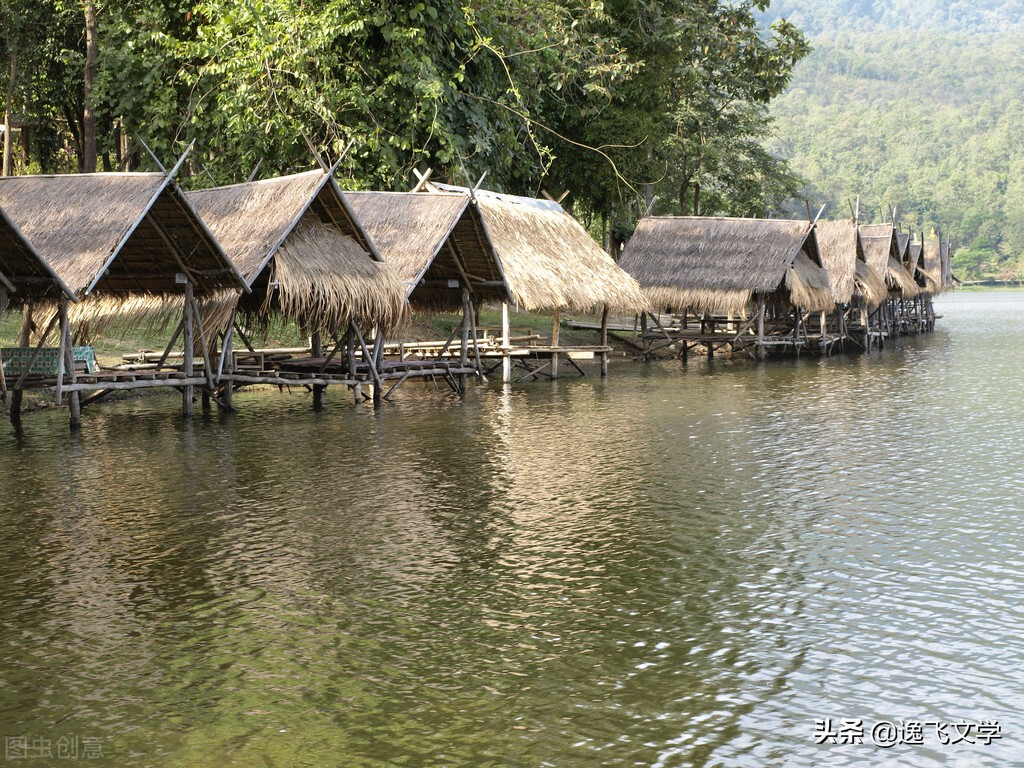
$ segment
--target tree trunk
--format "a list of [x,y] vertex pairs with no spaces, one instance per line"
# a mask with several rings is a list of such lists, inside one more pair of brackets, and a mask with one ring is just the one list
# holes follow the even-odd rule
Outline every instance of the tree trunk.
[[92,91],[98,67],[98,56],[96,10],[95,3],[90,0],[85,0],[84,7],[86,38],[86,51],[84,81],[83,137],[82,146],[83,157],[81,165],[83,172],[90,173],[96,172],[97,155],[96,118],[92,104]]
[[694,197],[693,216],[700,216],[700,196],[701,186],[699,182],[694,184]]
[[11,164],[13,138],[11,132],[11,124],[10,119],[13,106],[13,93],[16,77],[16,52],[13,47],[10,53],[10,68],[6,94],[6,100],[4,120],[4,140],[2,170],[2,176],[10,176],[12,172]]

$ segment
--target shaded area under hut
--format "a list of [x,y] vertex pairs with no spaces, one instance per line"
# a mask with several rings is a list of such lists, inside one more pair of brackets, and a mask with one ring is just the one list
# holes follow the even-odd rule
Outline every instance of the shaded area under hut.
[[[349,385],[360,399],[362,384],[372,384],[374,401],[379,401],[387,376],[381,366],[381,344],[384,334],[400,326],[407,318],[406,294],[397,275],[386,265],[344,197],[330,171],[318,170],[284,177],[189,192],[187,196],[240,271],[250,293],[236,297],[220,334],[217,380],[228,402],[235,388],[256,383],[311,387],[316,408],[321,406],[324,387],[330,384]],[[254,329],[266,328],[275,314],[295,321],[310,337],[309,347],[281,350],[256,347],[251,337]],[[234,349],[236,335],[244,346]]]
[[505,278],[477,206],[467,192],[438,192],[430,195],[414,192],[346,192],[345,197],[369,234],[384,260],[398,274],[413,311],[426,315],[425,331],[430,332],[430,312],[461,312],[461,319],[446,340],[397,341],[384,345],[385,359],[411,366],[415,360],[427,371],[444,373],[447,382],[457,381],[458,392],[464,392],[469,375],[484,376],[484,354],[495,346],[494,338],[478,327],[477,316],[481,304],[505,302],[509,296]]
[[[182,391],[184,414],[191,414],[195,386],[212,396],[214,386],[212,366],[206,356],[197,370],[193,353],[174,361],[169,356],[176,339],[183,337],[185,350],[205,350],[207,333],[197,299],[246,288],[244,282],[174,181],[172,173],[117,173],[8,177],[0,178],[0,204],[25,238],[78,300],[69,313],[69,296],[27,305],[21,339],[26,358],[19,362],[11,415],[17,418],[23,388],[52,389],[58,402],[69,395],[72,426],[80,424],[80,408],[116,390],[172,386]],[[92,360],[72,361],[75,341],[84,342],[112,316],[142,321],[162,317],[165,324],[174,316],[180,316],[176,332],[160,359],[140,370],[97,370]],[[50,314],[49,322],[35,326],[34,313]],[[56,348],[46,346],[55,328],[59,334]],[[32,329],[42,328],[33,347],[30,341]],[[82,391],[92,393],[82,401]]]
[[[638,283],[615,263],[582,226],[558,202],[440,184],[429,184],[428,191],[469,193],[479,207],[488,235],[500,262],[512,301],[524,311],[554,311],[550,343],[519,344],[509,339],[508,303],[502,305],[502,348],[488,353],[503,370],[503,381],[510,381],[513,365],[525,371],[517,381],[543,376],[557,379],[563,360],[582,376],[586,374],[577,361],[599,358],[602,377],[607,375],[610,347],[608,343],[608,318],[610,311],[634,315],[648,310],[650,305]],[[600,344],[592,346],[562,345],[559,336],[562,311],[602,314]]]
[[[636,278],[658,311],[642,316],[641,337],[647,358],[666,349],[685,359],[690,350],[702,347],[710,358],[717,350],[745,351],[762,360],[769,350],[794,351],[810,348],[828,350],[842,339],[827,332],[820,314],[833,311],[835,303],[827,272],[823,268],[813,222],[806,221],[697,217],[646,217],[641,219],[623,254],[620,266]],[[662,322],[662,309],[671,315],[668,321]]]

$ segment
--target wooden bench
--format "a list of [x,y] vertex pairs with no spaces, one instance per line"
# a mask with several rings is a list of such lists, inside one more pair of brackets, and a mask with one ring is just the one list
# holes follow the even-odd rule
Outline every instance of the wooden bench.
[[[60,352],[59,348],[45,348],[40,349],[33,362],[32,358],[36,348],[30,347],[0,348],[0,356],[3,362],[3,374],[8,378],[24,375],[27,369],[29,376],[57,376]],[[72,358],[76,370],[91,374],[98,370],[93,346],[72,347]]]

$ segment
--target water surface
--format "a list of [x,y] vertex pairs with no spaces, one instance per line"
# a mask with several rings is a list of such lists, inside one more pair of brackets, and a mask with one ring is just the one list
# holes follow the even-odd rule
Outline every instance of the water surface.
[[[379,413],[330,391],[324,413],[311,413],[308,394],[268,392],[240,395],[238,415],[180,419],[176,399],[150,398],[87,408],[83,432],[69,437],[64,411],[26,414],[21,433],[0,421],[0,729],[6,746],[36,751],[0,764],[49,766],[44,747],[76,744],[82,763],[115,766],[519,766],[1010,765],[1022,752],[1024,597],[1024,383],[1024,293],[944,296],[938,332],[870,354],[763,364],[697,361],[613,366],[612,377],[476,389],[465,400],[410,385]],[[1002,736],[989,744],[942,746],[929,726],[920,745],[875,746],[868,732],[879,721],[973,722],[999,720]],[[861,720],[864,744],[817,744],[817,720]]]

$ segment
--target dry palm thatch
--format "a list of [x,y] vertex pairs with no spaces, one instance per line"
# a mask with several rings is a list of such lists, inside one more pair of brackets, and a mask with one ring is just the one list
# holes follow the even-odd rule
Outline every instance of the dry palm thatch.
[[870,268],[865,261],[857,260],[855,280],[856,287],[855,292],[863,298],[866,305],[869,309],[874,309],[881,305],[888,297],[889,290],[883,277]]
[[942,265],[942,271],[943,277],[942,288],[943,292],[953,289],[954,278],[952,270],[951,257],[951,247],[949,241],[944,244],[940,242],[940,261]]
[[188,272],[198,296],[242,286],[241,279],[169,175],[153,173],[115,173],[0,178],[0,204],[38,252],[76,295],[110,296],[180,294],[182,287],[174,281],[177,273]]
[[912,298],[918,295],[919,289],[915,280],[903,265],[900,255],[899,234],[891,223],[860,225],[860,232],[868,265],[876,273],[883,276],[891,291],[899,292],[906,298]]
[[345,197],[364,226],[387,264],[396,270],[405,287],[410,302],[417,308],[447,310],[460,308],[462,304],[461,287],[466,284],[477,301],[502,301],[510,299],[501,266],[493,247],[488,239],[477,208],[467,193],[437,191],[432,194],[405,192],[346,192]]
[[[636,281],[620,268],[579,223],[555,202],[502,194],[474,189],[474,196],[484,220],[487,232],[499,258],[512,297],[527,311],[558,308],[587,312],[606,306],[615,311],[633,313],[646,310],[651,306]],[[444,190],[467,191],[460,188],[436,185]]]
[[316,322],[330,329],[343,329],[353,320],[372,319],[386,334],[400,327],[407,319],[404,289],[397,275],[371,259],[356,241],[329,225],[305,217],[286,240],[273,261],[272,282],[278,283],[277,301],[283,314],[296,318],[312,328]]
[[621,260],[622,267],[637,279],[653,302],[660,306],[691,309],[716,313],[740,313],[755,295],[767,295],[789,290],[794,305],[809,311],[828,311],[835,305],[827,274],[815,260],[820,258],[810,224],[803,221],[690,217],[646,217],[640,220]]
[[923,244],[919,242],[913,242],[908,246],[907,253],[907,257],[905,261],[906,268],[911,275],[918,276],[918,270],[920,269],[923,255]]
[[855,289],[856,264],[862,252],[855,220],[842,221],[819,221],[816,226],[816,234],[823,266],[827,270],[835,304],[849,304]]
[[897,254],[897,258],[902,263],[906,263],[908,258],[908,249],[912,239],[910,234],[898,231],[896,232]]
[[920,292],[920,288],[914,279],[900,261],[893,257],[890,257],[887,267],[887,281],[891,285],[893,290],[900,292],[904,298],[912,298],[917,296]]
[[360,224],[344,200],[333,178],[320,170],[286,177],[191,192],[188,197],[222,244],[252,290],[254,295],[241,301],[239,308],[254,324],[267,323],[270,311],[276,309],[311,327],[341,328],[354,318],[391,330],[405,318],[407,305],[400,281],[383,263]]
[[0,209],[0,289],[4,309],[12,297],[15,303],[33,302],[42,299],[53,299],[63,295],[76,302],[77,298],[20,232],[4,210]]
[[935,296],[942,293],[944,284],[944,270],[941,250],[941,242],[937,240],[925,240],[923,250],[923,256],[920,271],[924,278],[924,286],[921,292],[928,296]]

